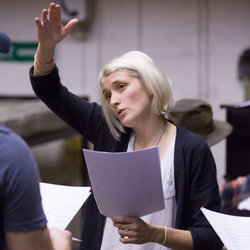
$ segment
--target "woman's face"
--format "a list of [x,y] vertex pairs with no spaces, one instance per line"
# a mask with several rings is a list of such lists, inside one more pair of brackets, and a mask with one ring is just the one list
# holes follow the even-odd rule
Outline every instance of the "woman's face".
[[151,113],[151,99],[149,94],[142,85],[139,79],[130,75],[127,70],[117,70],[102,79],[101,84],[103,95],[110,105],[110,109],[113,111],[116,116],[124,126],[133,128],[140,124],[143,124],[149,117]]

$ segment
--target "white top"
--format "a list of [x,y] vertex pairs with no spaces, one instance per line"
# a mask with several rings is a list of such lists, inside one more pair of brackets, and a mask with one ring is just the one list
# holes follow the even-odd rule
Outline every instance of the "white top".
[[[161,168],[163,191],[164,197],[165,209],[145,216],[141,217],[141,219],[148,223],[152,224],[165,226],[173,228],[175,223],[176,211],[175,189],[174,178],[174,158],[175,136],[166,152],[161,160]],[[155,243],[147,243],[139,245],[135,244],[124,244],[119,241],[120,236],[118,233],[118,228],[114,227],[111,219],[107,218],[105,224],[101,250],[109,250],[113,249],[118,250],[163,250],[170,249]],[[132,134],[128,145],[127,152],[132,152],[135,138],[134,134]]]

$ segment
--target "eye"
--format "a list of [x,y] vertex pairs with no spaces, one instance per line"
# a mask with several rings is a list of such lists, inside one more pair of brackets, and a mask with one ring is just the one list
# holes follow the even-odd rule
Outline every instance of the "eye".
[[121,83],[122,84],[118,84],[120,85],[118,86],[120,90],[121,90],[125,88],[125,84]]
[[104,96],[105,99],[109,102],[111,97],[111,93],[105,93]]

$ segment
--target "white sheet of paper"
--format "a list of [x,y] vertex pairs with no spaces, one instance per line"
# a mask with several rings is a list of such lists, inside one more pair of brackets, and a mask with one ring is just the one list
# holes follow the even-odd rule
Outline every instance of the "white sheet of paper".
[[214,229],[228,250],[249,250],[250,248],[250,217],[235,216],[229,215],[224,214],[212,211],[205,208],[201,208],[202,211],[211,225]]
[[131,152],[114,152],[116,153],[94,151],[85,149],[83,150],[88,171],[92,187],[92,190],[99,209],[102,214],[110,218],[117,216],[130,216],[139,217],[164,209],[164,204],[159,153],[158,147],[153,147],[148,149]]
[[82,187],[59,185],[40,182],[40,190],[42,199],[42,203],[45,214],[48,221],[48,227],[52,227],[57,228],[64,230],[68,225],[84,203],[90,195],[90,187]]
[[238,205],[238,209],[241,210],[249,210],[250,212],[250,197],[247,198],[239,203]]

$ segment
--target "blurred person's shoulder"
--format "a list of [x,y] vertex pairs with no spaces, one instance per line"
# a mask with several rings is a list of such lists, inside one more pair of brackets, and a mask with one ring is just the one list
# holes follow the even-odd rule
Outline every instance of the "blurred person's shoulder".
[[30,156],[30,150],[27,144],[24,140],[24,139],[11,129],[3,125],[0,125],[0,158],[2,159],[4,158],[10,160],[11,158],[12,162],[15,158],[17,158],[21,156]]
[[12,132],[12,130],[8,128],[3,125],[0,124],[0,135],[4,134],[8,134],[8,133]]
[[23,146],[23,145],[27,146],[25,141],[17,134],[11,129],[5,126],[0,124],[0,135],[1,139],[5,139],[4,140],[0,140],[0,143],[3,144],[12,143],[17,146],[20,144]]

